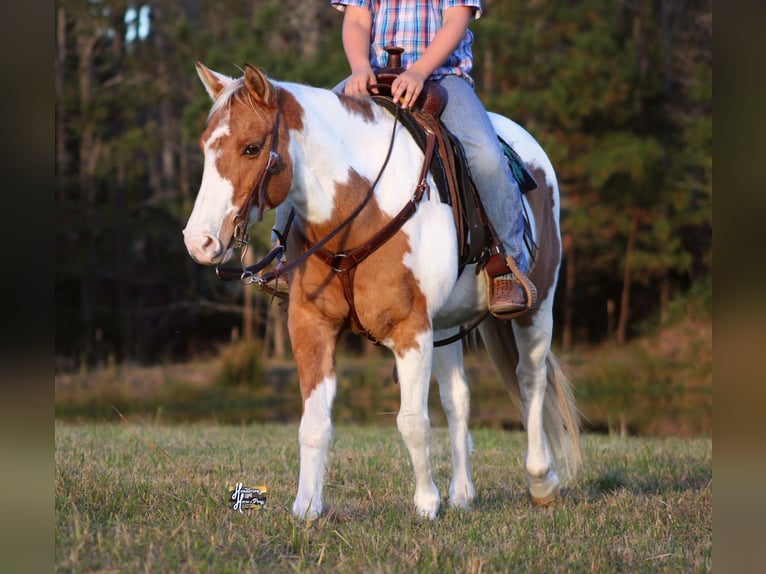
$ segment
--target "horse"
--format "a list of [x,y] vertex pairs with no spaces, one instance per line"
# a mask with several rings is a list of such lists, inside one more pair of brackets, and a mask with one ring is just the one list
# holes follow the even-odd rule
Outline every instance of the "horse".
[[[463,346],[460,340],[434,346],[487,313],[485,278],[472,263],[459,270],[455,222],[450,209],[435,193],[417,193],[424,188],[436,189],[433,178],[424,165],[424,152],[390,112],[367,97],[350,97],[328,89],[274,80],[247,63],[241,77],[233,78],[196,63],[197,74],[213,102],[200,143],[204,161],[200,188],[183,234],[190,257],[201,265],[217,265],[227,260],[253,218],[286,202],[293,205],[295,232],[287,242],[286,255],[296,265],[289,270],[288,332],[300,382],[302,413],[298,430],[300,461],[297,493],[291,510],[294,516],[312,520],[322,514],[325,467],[333,428],[331,412],[336,390],[336,345],[341,334],[347,330],[362,331],[393,352],[401,402],[395,422],[410,456],[415,481],[414,502],[417,515],[434,520],[442,503],[431,473],[429,450],[431,431],[427,404],[431,374],[435,376],[448,425],[452,463],[449,505],[467,510],[476,497],[469,460],[473,446],[469,431],[469,389],[463,366]],[[527,490],[533,504],[546,504],[556,499],[564,480],[575,476],[580,458],[578,413],[571,386],[551,348],[554,294],[561,260],[558,182],[549,158],[531,135],[508,117],[490,114],[497,133],[516,150],[540,185],[523,199],[538,250],[529,275],[538,290],[537,308],[515,319],[503,321],[489,315],[478,326],[479,336],[521,415],[527,435],[525,464]],[[390,224],[410,204],[410,217],[355,267],[350,300],[337,272],[347,253]],[[329,260],[306,254],[308,247],[319,244],[332,255]]]

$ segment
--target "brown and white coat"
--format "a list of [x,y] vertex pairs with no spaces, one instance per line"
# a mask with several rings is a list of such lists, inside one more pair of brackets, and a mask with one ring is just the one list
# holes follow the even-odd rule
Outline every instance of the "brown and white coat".
[[[200,191],[183,236],[193,260],[211,266],[230,257],[234,218],[265,166],[270,145],[275,147],[280,159],[263,195],[268,209],[289,200],[296,212],[296,224],[309,241],[319,241],[359,205],[377,176],[387,152],[394,118],[367,98],[350,98],[327,90],[269,80],[258,70],[248,65],[242,78],[231,79],[198,64],[198,74],[214,102],[200,145],[206,159]],[[449,336],[486,309],[484,277],[467,267],[458,277],[455,230],[450,208],[433,193],[419,204],[417,211],[402,229],[358,266],[353,289],[356,312],[365,329],[394,353],[402,400],[396,422],[410,453],[415,475],[415,504],[418,514],[434,519],[441,500],[428,463],[430,427],[427,404],[430,375],[435,374],[448,421],[452,446],[453,474],[448,493],[452,506],[467,507],[475,496],[468,459],[471,447],[468,425],[469,398],[460,342],[433,349],[435,337]],[[560,262],[559,203],[556,175],[544,151],[528,133],[509,119],[491,114],[498,133],[521,154],[540,185],[527,199],[540,252],[531,274],[540,294],[536,311],[510,323],[489,317],[479,328],[493,361],[521,408],[529,437],[526,466],[532,500],[544,503],[556,494],[560,482],[553,465],[556,453],[563,455],[565,467],[577,460],[577,415],[567,385],[550,350],[553,296]],[[309,257],[290,272],[288,328],[300,379],[303,413],[300,428],[300,479],[293,514],[312,517],[322,513],[322,493],[327,452],[332,431],[331,410],[336,391],[335,351],[338,338],[349,326],[349,307],[336,274],[317,257]],[[397,128],[390,160],[367,206],[326,247],[335,252],[359,246],[394,217],[414,193],[424,154],[403,127]],[[297,258],[305,246],[288,240],[288,260]]]

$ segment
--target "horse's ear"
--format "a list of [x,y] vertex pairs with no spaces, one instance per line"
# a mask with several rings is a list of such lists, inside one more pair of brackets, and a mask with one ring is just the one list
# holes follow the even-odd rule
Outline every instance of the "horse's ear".
[[264,73],[251,65],[245,63],[244,82],[249,92],[264,104],[270,107],[276,107],[276,91],[274,87],[269,81]]
[[208,68],[198,61],[196,64],[196,69],[199,77],[206,89],[212,100],[215,101],[225,86],[234,81],[232,78],[216,72]]

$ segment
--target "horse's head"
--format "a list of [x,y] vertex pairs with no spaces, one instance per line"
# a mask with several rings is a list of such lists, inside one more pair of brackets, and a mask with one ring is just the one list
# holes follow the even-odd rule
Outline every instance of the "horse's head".
[[204,155],[204,167],[200,189],[192,212],[183,233],[186,247],[191,257],[198,263],[209,265],[223,262],[231,255],[234,239],[243,237],[251,218],[251,212],[257,211],[259,219],[263,209],[274,207],[285,200],[292,178],[292,165],[287,152],[289,135],[280,110],[279,94],[280,88],[269,82],[264,73],[246,64],[243,78],[234,79],[215,72],[197,62],[197,72],[213,102],[206,129],[200,139],[200,146]]

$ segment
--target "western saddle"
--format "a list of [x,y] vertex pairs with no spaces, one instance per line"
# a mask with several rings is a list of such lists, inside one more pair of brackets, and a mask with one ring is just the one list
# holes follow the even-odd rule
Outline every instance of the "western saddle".
[[[427,134],[433,134],[436,139],[436,147],[431,162],[430,169],[436,183],[441,200],[451,206],[457,232],[459,264],[461,270],[467,264],[479,263],[477,270],[484,269],[491,278],[508,272],[500,243],[485,212],[470,173],[462,145],[439,119],[449,98],[446,91],[437,81],[427,80],[413,108],[408,111],[398,109],[398,117],[424,151]],[[372,96],[375,102],[393,112],[398,105],[391,98],[391,84],[402,71],[401,62],[402,47],[391,46],[385,48],[388,54],[387,66],[376,71],[378,95]],[[509,144],[499,138],[505,155],[523,194],[536,188],[537,184],[519,157]],[[531,238],[525,232],[525,240],[531,243]],[[525,215],[525,231],[529,228]]]

